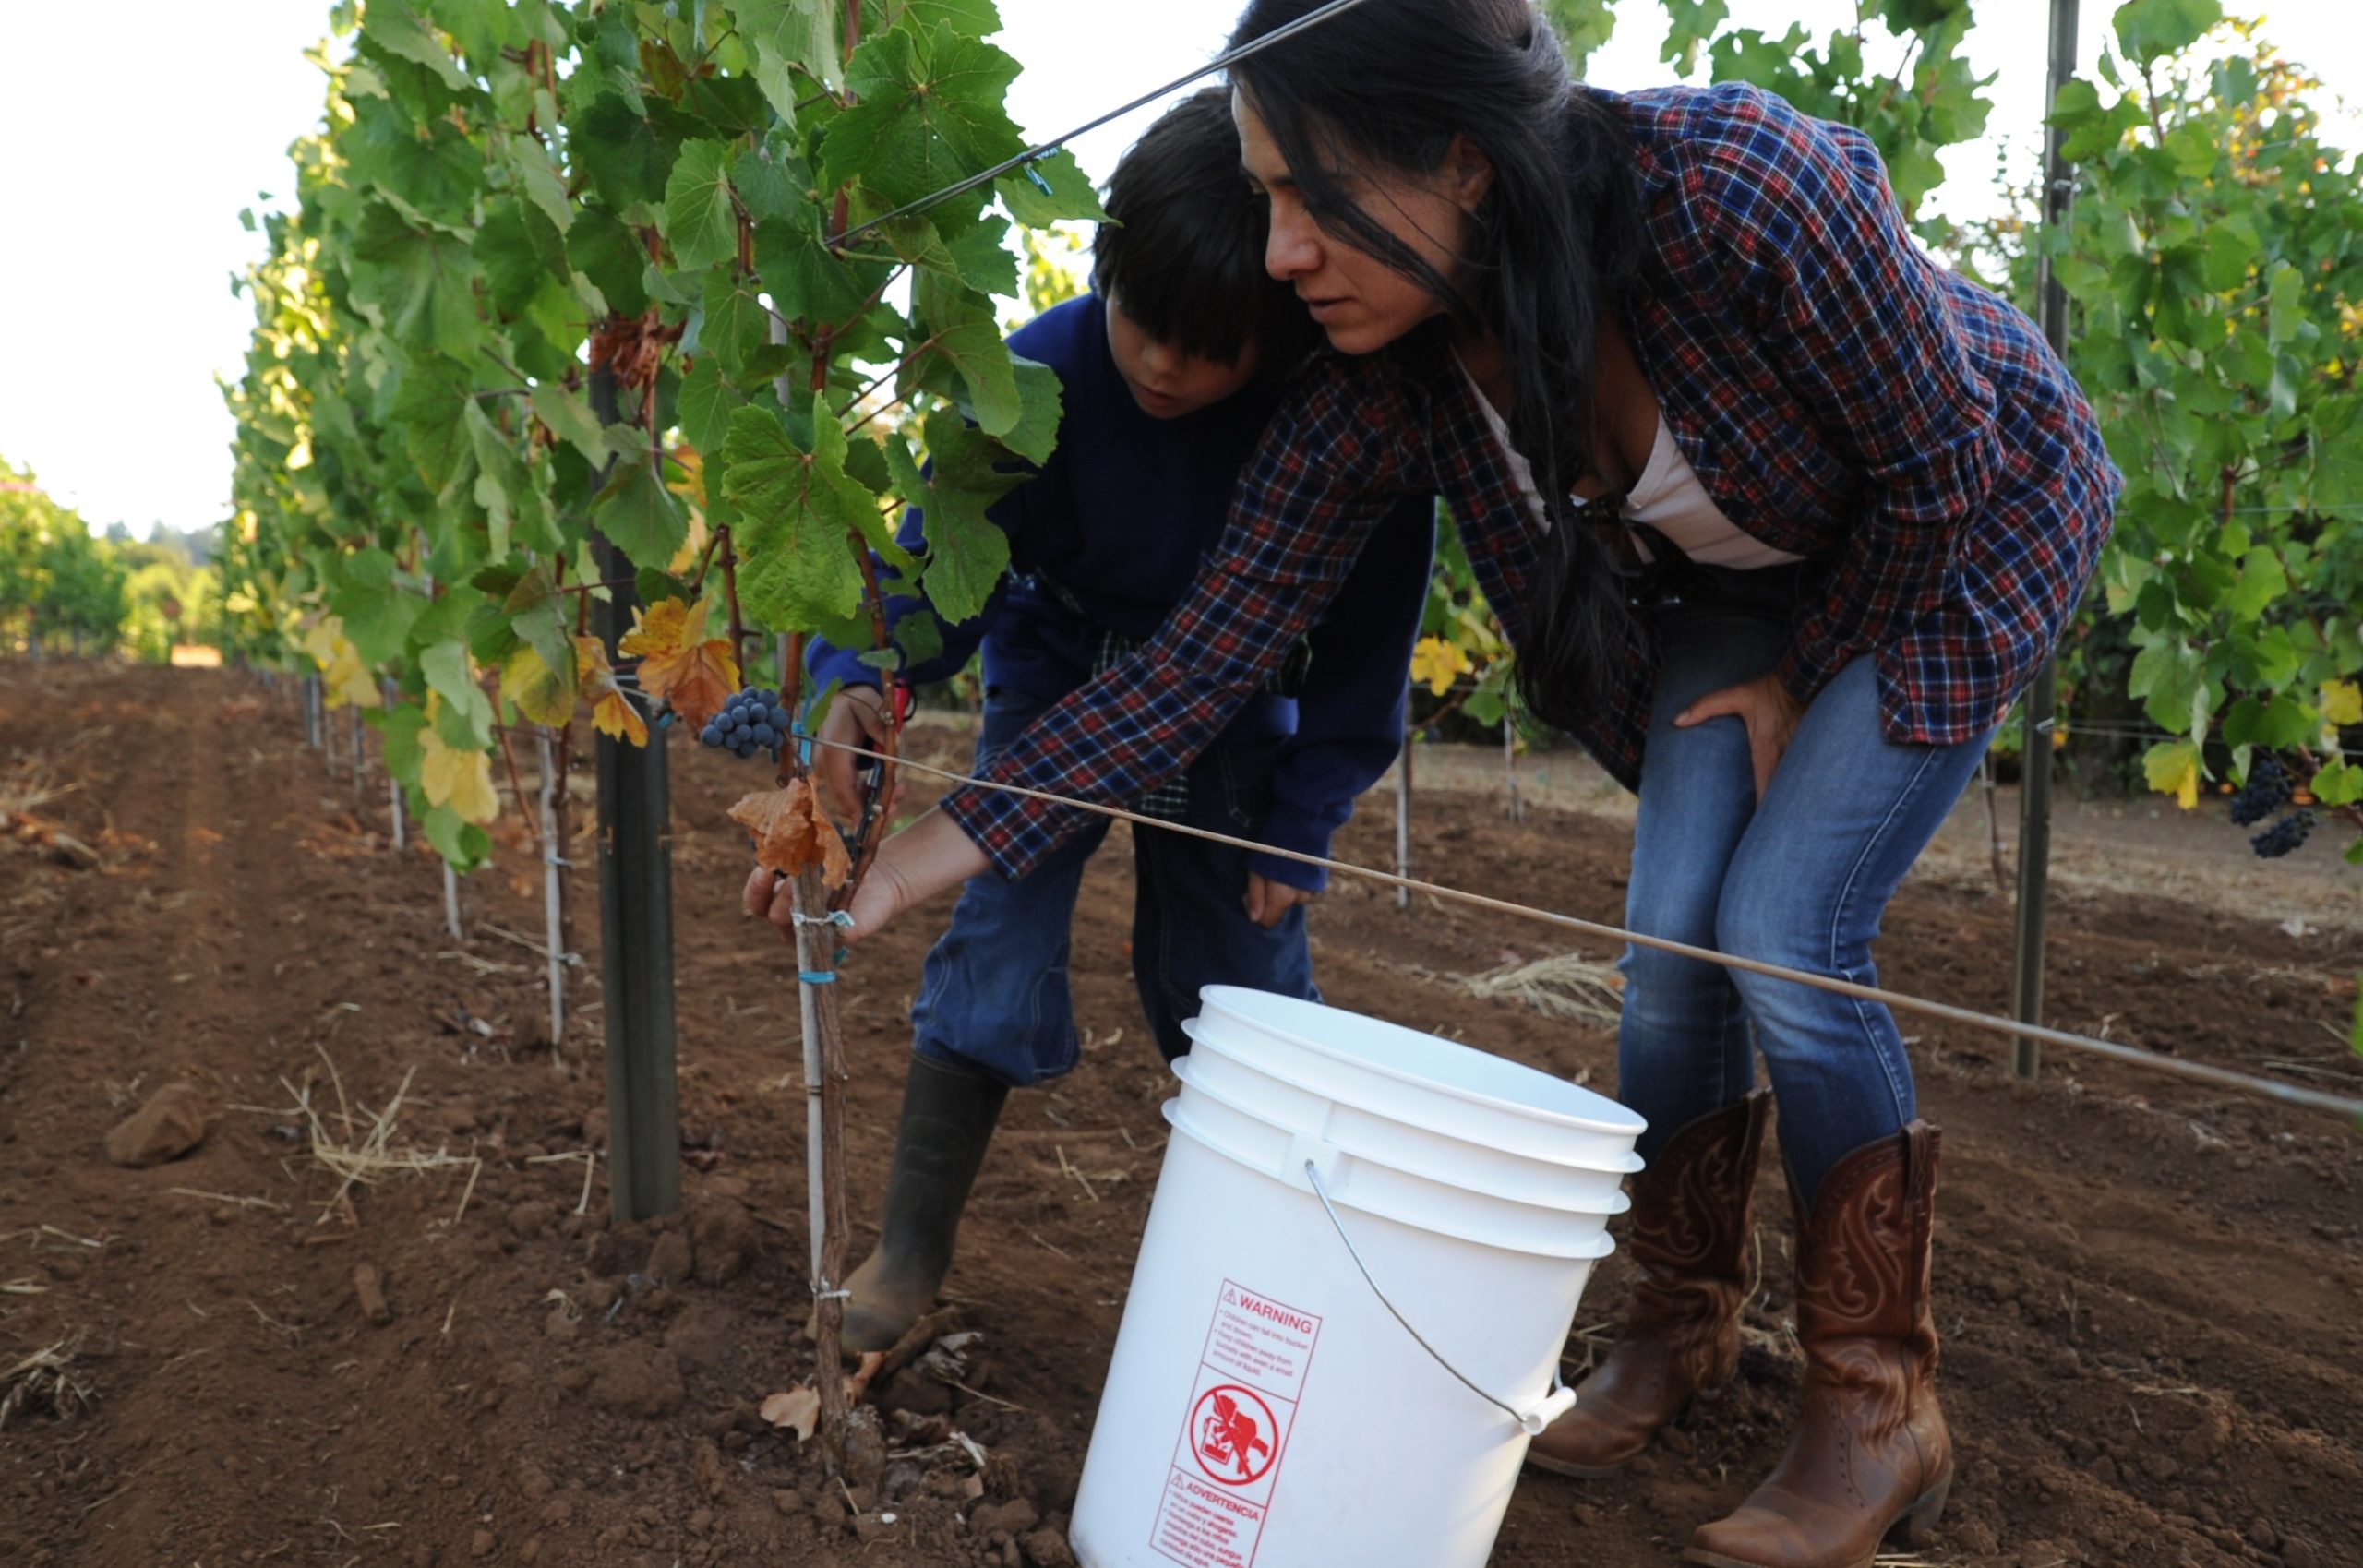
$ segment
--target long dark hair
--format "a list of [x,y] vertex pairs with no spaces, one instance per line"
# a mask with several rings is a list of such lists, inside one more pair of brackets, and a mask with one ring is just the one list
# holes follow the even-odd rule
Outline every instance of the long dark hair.
[[[1518,688],[1532,712],[1563,727],[1581,722],[1611,688],[1625,644],[1629,611],[1611,557],[1569,502],[1570,485],[1591,469],[1597,339],[1635,286],[1643,244],[1631,138],[1612,103],[1575,81],[1552,30],[1527,0],[1369,0],[1351,11],[1236,65],[1230,73],[1278,147],[1315,222],[1333,237],[1391,266],[1442,302],[1457,326],[1498,338],[1515,401],[1507,420],[1514,444],[1532,466],[1552,522],[1530,582],[1517,656]],[[1494,179],[1474,216],[1457,287],[1357,205],[1339,171],[1356,164],[1415,176],[1434,174],[1461,133],[1491,161]],[[1315,9],[1321,0],[1251,0],[1229,42],[1235,49]]]

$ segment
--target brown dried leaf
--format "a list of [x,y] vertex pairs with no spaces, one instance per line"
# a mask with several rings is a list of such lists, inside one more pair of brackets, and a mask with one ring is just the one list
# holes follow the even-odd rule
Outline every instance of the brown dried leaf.
[[816,1389],[808,1385],[770,1394],[760,1404],[759,1412],[762,1419],[774,1427],[794,1431],[799,1442],[809,1440],[816,1430],[821,1409],[820,1397]]
[[819,867],[824,885],[833,889],[842,884],[852,868],[842,838],[822,808],[808,780],[799,776],[785,788],[748,795],[730,809],[729,817],[755,833],[758,864],[775,872],[793,877],[808,868]]

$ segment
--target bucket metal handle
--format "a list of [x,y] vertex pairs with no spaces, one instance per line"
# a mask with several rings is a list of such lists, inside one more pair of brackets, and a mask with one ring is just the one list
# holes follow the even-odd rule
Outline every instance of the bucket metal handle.
[[1523,1411],[1486,1391],[1454,1366],[1410,1323],[1378,1285],[1345,1227],[1325,1188],[1315,1159],[1307,1156],[1301,1163],[1305,1177],[1361,1275],[1375,1297],[1410,1337],[1446,1372],[1475,1394],[1507,1414],[1529,1437],[1536,1436],[1575,1405],[1575,1392],[1565,1386],[1554,1369],[1551,1392],[1532,1410]]

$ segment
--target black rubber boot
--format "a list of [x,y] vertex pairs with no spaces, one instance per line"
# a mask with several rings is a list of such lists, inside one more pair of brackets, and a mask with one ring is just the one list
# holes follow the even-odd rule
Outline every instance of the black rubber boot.
[[848,1355],[890,1348],[931,1307],[953,1260],[957,1226],[1009,1091],[1005,1084],[976,1070],[916,1054],[911,1059],[878,1247],[848,1277],[842,1345]]

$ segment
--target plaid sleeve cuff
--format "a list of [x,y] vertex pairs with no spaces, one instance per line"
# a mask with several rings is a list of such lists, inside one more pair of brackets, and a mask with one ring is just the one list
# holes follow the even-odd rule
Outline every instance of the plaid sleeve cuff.
[[1028,872],[1071,829],[1062,820],[1069,817],[1086,818],[1091,815],[1073,808],[1062,808],[1003,791],[970,784],[959,786],[942,798],[939,805],[985,855],[994,873],[1012,882]]

